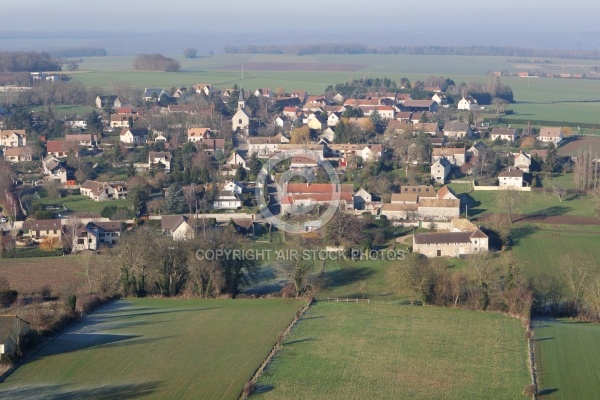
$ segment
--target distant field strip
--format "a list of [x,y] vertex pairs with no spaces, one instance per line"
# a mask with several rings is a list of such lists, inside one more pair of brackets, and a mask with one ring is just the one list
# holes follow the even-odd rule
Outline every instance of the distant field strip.
[[244,70],[265,71],[310,71],[314,72],[329,71],[356,71],[365,67],[368,65],[360,64],[339,64],[317,63],[305,63],[269,62],[249,62],[242,65],[233,65],[221,68],[223,70],[240,70],[243,68]]

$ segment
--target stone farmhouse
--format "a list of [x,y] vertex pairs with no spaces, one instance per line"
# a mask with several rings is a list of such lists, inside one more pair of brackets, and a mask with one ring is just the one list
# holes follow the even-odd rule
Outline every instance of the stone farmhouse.
[[488,236],[467,219],[452,219],[449,231],[443,231],[432,233],[419,233],[413,234],[413,252],[422,254],[428,257],[457,257],[470,254],[488,253],[489,249],[489,243]]

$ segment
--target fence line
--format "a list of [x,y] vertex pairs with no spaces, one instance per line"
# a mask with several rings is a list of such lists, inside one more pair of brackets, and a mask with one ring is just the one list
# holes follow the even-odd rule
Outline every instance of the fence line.
[[239,396],[239,400],[245,400],[250,393],[246,393],[246,385],[251,384],[256,384],[256,383],[273,358],[278,352],[281,349],[283,342],[290,332],[291,330],[312,304],[314,301],[314,299],[310,299],[307,303],[301,310],[297,312],[296,316],[283,332],[278,335],[277,341],[271,349],[269,353],[254,373],[251,378],[246,384],[242,392]]
[[367,298],[324,298],[322,299],[314,299],[317,301],[329,302],[346,303],[366,303],[368,304],[373,303],[381,304],[404,305],[411,305],[409,301],[391,300],[375,300]]

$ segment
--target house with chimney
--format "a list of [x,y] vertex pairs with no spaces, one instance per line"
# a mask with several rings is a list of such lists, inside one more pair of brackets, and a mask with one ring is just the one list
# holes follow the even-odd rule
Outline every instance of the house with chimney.
[[498,175],[499,185],[500,187],[509,188],[518,188],[523,187],[524,181],[524,172],[518,168],[510,167],[503,171]]
[[433,148],[432,153],[431,162],[434,163],[438,161],[443,158],[447,159],[453,167],[454,166],[460,167],[466,163],[466,152],[464,148]]
[[447,178],[450,173],[452,168],[452,164],[445,157],[441,157],[441,158],[434,162],[431,166],[431,177],[433,181],[439,184],[444,184]]
[[473,137],[474,133],[472,128],[469,123],[456,120],[452,121],[449,121],[445,123],[443,130],[444,136],[452,138],[469,138]]
[[148,158],[149,168],[153,168],[161,169],[168,173],[170,172],[171,168],[172,156],[170,152],[158,152],[150,151]]
[[52,219],[48,220],[29,220],[23,222],[23,229],[24,233],[33,238],[36,239],[54,238],[58,240],[62,239],[62,224],[60,219]]

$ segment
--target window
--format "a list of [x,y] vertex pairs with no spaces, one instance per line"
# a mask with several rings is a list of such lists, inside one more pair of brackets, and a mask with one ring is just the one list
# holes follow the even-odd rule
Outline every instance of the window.
[[77,239],[77,244],[84,244],[85,242],[85,240],[83,239]]

